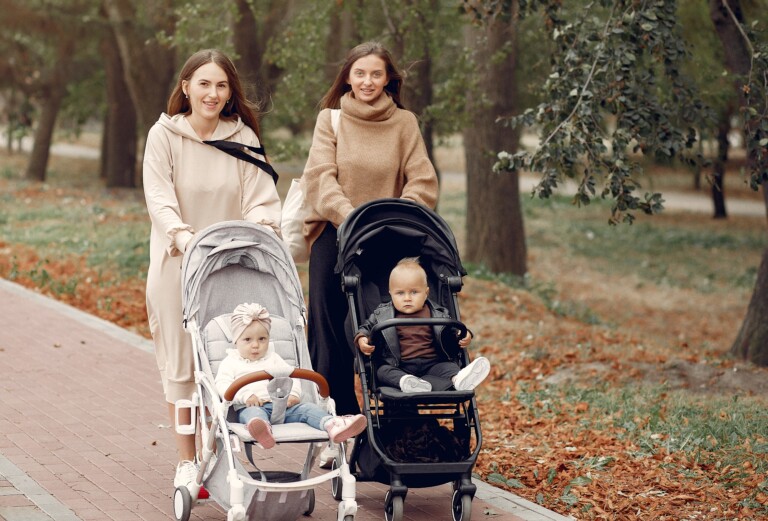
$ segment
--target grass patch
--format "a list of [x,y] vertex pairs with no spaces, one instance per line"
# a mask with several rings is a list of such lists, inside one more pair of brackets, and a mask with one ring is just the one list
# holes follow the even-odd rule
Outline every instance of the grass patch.
[[[604,430],[615,427],[625,437],[630,438],[638,447],[633,457],[650,457],[656,454],[686,453],[698,464],[734,468],[734,472],[745,469],[763,474],[768,473],[768,437],[768,417],[765,413],[765,405],[761,400],[737,395],[719,398],[715,397],[699,400],[687,393],[673,392],[661,386],[615,388],[604,385],[590,388],[570,387],[548,387],[534,391],[522,390],[517,396],[518,401],[525,406],[533,417],[556,417],[564,415],[577,404],[588,404],[589,413],[582,416],[581,429],[586,430]],[[580,463],[591,468],[596,464],[589,458]]]
[[[25,245],[34,249],[42,258],[85,257],[88,265],[116,273],[119,278],[145,277],[148,264],[149,221],[141,190],[111,191],[102,188],[97,173],[98,163],[94,161],[75,160],[76,171],[66,169],[74,166],[59,158],[57,170],[51,170],[51,178],[45,183],[31,183],[23,179],[23,171],[20,166],[7,166],[3,181],[2,208],[0,212],[0,239],[5,242]],[[72,188],[73,185],[88,188]]]
[[682,217],[660,216],[642,216],[632,225],[611,226],[606,223],[610,205],[602,200],[580,209],[572,206],[568,197],[556,196],[548,200],[524,198],[528,248],[562,248],[566,259],[570,256],[586,259],[597,270],[603,273],[621,276],[634,276],[648,283],[695,290],[705,293],[721,291],[730,291],[734,288],[750,289],[754,286],[759,259],[768,242],[763,223],[732,226],[733,223],[715,221],[705,215],[689,215]]

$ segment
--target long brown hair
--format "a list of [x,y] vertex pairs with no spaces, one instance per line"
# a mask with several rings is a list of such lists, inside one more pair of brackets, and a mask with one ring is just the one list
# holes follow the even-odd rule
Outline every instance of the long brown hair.
[[403,77],[397,68],[389,51],[380,42],[370,41],[358,45],[349,51],[344,63],[332,85],[320,102],[321,108],[327,108],[336,109],[340,108],[340,100],[343,95],[351,90],[348,80],[351,69],[354,63],[359,59],[369,55],[374,55],[382,59],[385,63],[388,82],[384,90],[393,100],[399,108],[404,108],[400,98],[400,93],[403,81]]
[[190,56],[180,71],[177,82],[169,98],[167,105],[167,112],[170,117],[180,113],[188,114],[191,110],[191,106],[182,89],[182,81],[189,81],[196,70],[207,63],[214,63],[225,71],[231,90],[231,96],[229,101],[221,112],[220,117],[227,120],[236,120],[238,115],[256,134],[261,141],[259,122],[257,117],[258,109],[257,105],[246,98],[236,68],[231,60],[222,52],[216,49],[206,49],[197,52]]

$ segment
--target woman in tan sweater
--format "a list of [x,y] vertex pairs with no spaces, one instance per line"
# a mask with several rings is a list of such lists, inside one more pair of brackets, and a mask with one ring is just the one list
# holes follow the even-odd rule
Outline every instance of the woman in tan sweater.
[[[309,266],[309,310],[308,339],[313,368],[327,379],[339,414],[356,414],[361,411],[355,394],[352,351],[346,336],[344,324],[348,309],[338,276],[334,272],[337,256],[337,228],[352,210],[363,203],[380,198],[406,198],[434,209],[437,200],[438,182],[434,168],[428,157],[416,116],[404,108],[400,100],[402,79],[389,52],[378,42],[366,42],[351,50],[333,84],[322,100],[303,177],[306,193],[305,198],[312,210],[305,222],[304,234],[311,246]],[[341,108],[341,115],[336,133],[332,126],[330,109]]]
[[[146,300],[150,328],[172,426],[175,426],[174,402],[181,399],[190,399],[195,389],[192,340],[182,327],[181,280],[181,259],[193,234],[212,224],[228,220],[246,220],[279,229],[281,203],[271,176],[251,164],[237,159],[207,144],[202,140],[229,140],[259,147],[259,128],[255,113],[246,99],[234,66],[227,56],[216,50],[204,50],[193,54],[184,65],[168,102],[167,111],[149,131],[143,163],[143,180],[146,203],[151,221],[150,261],[147,279]],[[197,473],[194,435],[179,435],[173,429],[179,457],[174,487],[187,486]],[[183,409],[180,422],[190,423],[189,409]]]

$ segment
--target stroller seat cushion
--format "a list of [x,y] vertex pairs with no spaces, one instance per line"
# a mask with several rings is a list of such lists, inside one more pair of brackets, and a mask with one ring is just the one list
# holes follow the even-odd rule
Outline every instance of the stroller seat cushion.
[[[276,442],[283,443],[321,442],[329,440],[328,433],[324,430],[318,430],[304,423],[285,423],[272,425],[272,434]],[[250,435],[245,425],[238,423],[229,423],[229,427],[232,432],[238,436],[241,441],[246,442],[255,442],[254,438]]]

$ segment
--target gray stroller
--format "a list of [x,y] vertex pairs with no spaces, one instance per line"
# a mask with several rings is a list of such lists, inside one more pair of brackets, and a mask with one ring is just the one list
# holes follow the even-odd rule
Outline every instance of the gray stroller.
[[[301,379],[303,400],[315,403],[335,415],[335,406],[324,377],[312,371],[305,336],[306,312],[300,280],[288,249],[271,229],[244,221],[227,221],[211,226],[196,234],[188,247],[182,263],[182,299],[185,329],[191,334],[194,349],[196,392],[191,401],[182,400],[176,403],[177,431],[181,434],[193,434],[199,428],[203,444],[202,459],[196,481],[191,487],[177,487],[173,500],[175,518],[180,521],[188,520],[194,502],[203,499],[202,488],[226,511],[228,521],[265,519],[292,521],[303,515],[310,515],[315,507],[314,488],[324,482],[342,480],[344,496],[338,506],[337,521],[353,521],[357,510],[355,480],[349,470],[344,443],[338,444],[341,465],[321,475],[309,476],[320,450],[329,443],[328,434],[302,423],[276,424],[273,417],[273,434],[277,444],[300,443],[308,446],[304,466],[297,473],[283,469],[262,469],[266,462],[259,462],[259,452],[268,455],[237,420],[231,401],[239,388],[255,381],[268,380],[275,383],[288,376]],[[230,313],[242,302],[258,302],[269,310],[272,320],[270,339],[276,352],[296,369],[289,375],[272,375],[262,371],[241,377],[221,396],[214,383],[216,372],[228,349],[233,347],[229,324]],[[179,410],[190,408],[192,420],[188,425],[178,425]],[[276,390],[272,396],[276,411],[287,398]],[[237,457],[241,444],[249,461]]]

